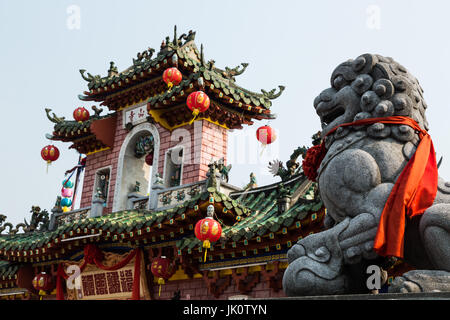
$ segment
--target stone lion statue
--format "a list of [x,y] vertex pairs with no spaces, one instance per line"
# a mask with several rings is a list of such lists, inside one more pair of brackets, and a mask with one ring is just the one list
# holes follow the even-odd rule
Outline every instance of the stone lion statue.
[[[361,126],[341,127],[325,138],[326,134],[338,125],[362,119],[395,116],[406,116],[416,121],[423,130],[430,129],[424,113],[427,108],[419,82],[402,66],[391,58],[370,54],[365,54],[336,66],[331,77],[331,87],[322,91],[314,101],[314,107],[321,121],[322,133],[327,151],[317,172],[320,194],[327,211],[324,222],[326,230],[303,238],[289,250],[287,254],[289,265],[284,274],[283,287],[286,295],[318,295],[368,292],[366,284],[368,265],[384,266],[389,264],[390,258],[377,256],[373,246],[381,213],[396,180],[415,151],[419,141],[418,133],[409,126],[378,123]],[[450,184],[439,178],[437,194],[433,204],[423,215],[407,220],[404,242],[404,261],[416,269],[396,278],[389,288],[391,292],[450,291]]]

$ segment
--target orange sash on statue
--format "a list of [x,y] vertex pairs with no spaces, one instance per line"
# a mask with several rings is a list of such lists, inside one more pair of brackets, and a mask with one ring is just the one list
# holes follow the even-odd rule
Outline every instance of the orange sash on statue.
[[[340,127],[359,125],[366,125],[377,123],[408,125],[419,133],[420,142],[415,153],[408,162],[398,178],[389,196],[382,212],[377,232],[374,243],[374,248],[377,253],[382,256],[392,256],[403,258],[404,244],[404,236],[406,220],[405,214],[410,218],[419,215],[423,214],[426,209],[432,205],[436,196],[438,176],[435,151],[431,138],[428,133],[424,130],[411,118],[400,116],[391,116],[393,117],[373,118],[360,120],[350,123],[342,124],[332,129],[327,135],[334,132]],[[323,141],[322,144],[316,147],[314,158],[321,162],[326,151]],[[321,163],[316,163],[314,167],[317,168]],[[307,154],[305,161],[309,163]],[[316,156],[319,151],[322,156]]]

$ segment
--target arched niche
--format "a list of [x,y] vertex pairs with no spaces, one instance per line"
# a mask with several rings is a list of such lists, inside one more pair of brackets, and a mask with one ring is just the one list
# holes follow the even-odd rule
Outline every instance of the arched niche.
[[[137,180],[140,184],[140,189],[142,194],[146,195],[151,186],[155,180],[158,169],[158,160],[160,144],[159,134],[157,128],[152,124],[146,122],[135,127],[130,131],[124,140],[119,153],[117,172],[114,195],[113,206],[113,212],[125,210],[127,206],[128,195],[132,192]],[[135,156],[135,147],[138,139],[149,134],[153,135],[153,163],[151,168],[145,163],[145,155],[139,158]],[[151,177],[148,175],[151,171]]]

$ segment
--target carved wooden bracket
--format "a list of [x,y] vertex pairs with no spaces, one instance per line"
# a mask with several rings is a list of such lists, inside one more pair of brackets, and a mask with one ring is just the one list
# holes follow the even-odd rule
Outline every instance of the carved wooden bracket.
[[184,254],[183,253],[183,257],[180,263],[186,275],[191,279],[193,279],[193,276],[198,273],[200,273],[199,269],[198,262],[194,261],[189,261],[188,257]]
[[218,297],[228,288],[231,283],[231,276],[226,276],[222,278],[219,277],[219,271],[214,271],[213,274],[213,278],[209,278],[208,276],[209,270],[205,270],[201,273],[203,273],[203,279],[208,287],[208,291],[216,298],[220,298]]
[[260,273],[256,272],[252,274],[248,274],[248,267],[245,267],[240,275],[237,274],[237,270],[236,268],[232,269],[232,277],[236,284],[237,289],[243,294],[249,293],[256,285],[259,281],[259,277]]
[[267,264],[261,268],[261,273],[262,276],[264,281],[268,283],[270,288],[275,292],[277,292],[282,289],[282,282],[283,274],[284,272],[279,269],[280,262],[275,260],[274,265],[274,269],[269,271],[268,269],[267,271]]

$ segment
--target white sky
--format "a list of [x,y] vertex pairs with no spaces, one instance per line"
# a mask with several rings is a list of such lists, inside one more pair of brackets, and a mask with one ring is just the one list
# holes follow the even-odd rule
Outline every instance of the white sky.
[[[204,44],[206,60],[214,59],[219,68],[234,67],[245,61],[250,64],[245,73],[237,78],[238,85],[256,92],[262,89],[269,90],[281,84],[287,88],[280,98],[273,100],[272,111],[279,116],[269,124],[278,131],[278,154],[266,151],[261,160],[258,150],[237,144],[243,141],[255,145],[255,130],[266,121],[230,134],[230,160],[234,160],[230,182],[241,187],[248,182],[250,171],[255,172],[259,186],[277,181],[266,172],[267,161],[274,157],[285,161],[297,146],[310,145],[310,136],[321,128],[313,107],[313,98],[329,85],[330,73],[339,63],[367,52],[391,56],[418,78],[424,90],[428,107],[427,116],[438,157],[445,156],[439,173],[445,178],[450,176],[450,140],[448,99],[450,66],[448,62],[450,44],[448,40],[450,1],[332,1],[241,1],[160,1],[75,1],[58,0],[36,1],[0,0],[0,107],[2,121],[0,127],[0,213],[7,215],[10,222],[17,223],[29,218],[32,204],[50,210],[60,190],[65,171],[76,164],[79,155],[67,143],[55,142],[62,155],[45,173],[45,163],[40,156],[40,149],[51,142],[45,139],[45,133],[52,133],[53,124],[46,117],[44,108],[49,107],[58,115],[71,119],[73,110],[79,106],[91,107],[92,103],[83,103],[76,97],[88,88],[77,70],[84,69],[93,74],[106,75],[110,61],[115,61],[120,71],[130,66],[137,53],[151,47],[157,49],[168,34],[172,39],[173,25],[177,25],[179,35],[192,29],[197,32],[196,45]],[[69,28],[73,14],[66,12],[72,4],[80,9],[79,29]]]

